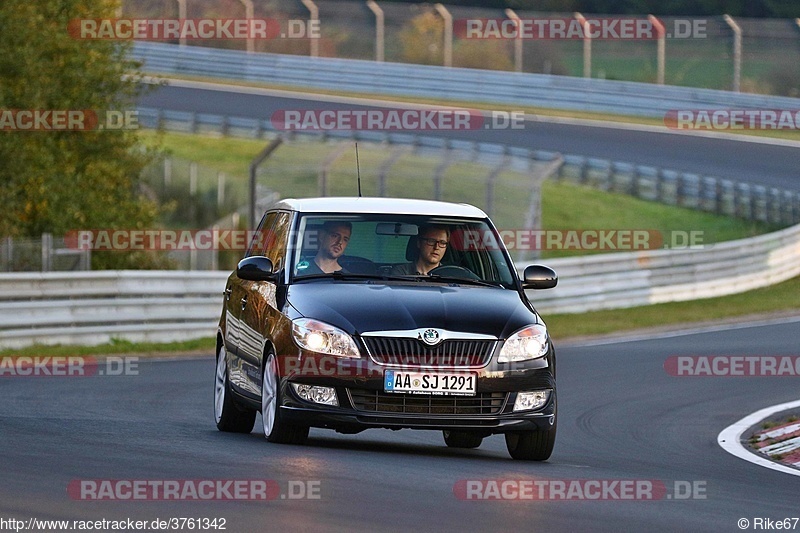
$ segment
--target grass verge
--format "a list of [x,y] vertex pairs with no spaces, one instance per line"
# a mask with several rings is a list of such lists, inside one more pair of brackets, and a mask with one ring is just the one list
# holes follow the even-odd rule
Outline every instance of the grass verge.
[[115,339],[108,343],[90,346],[55,345],[51,346],[38,344],[18,349],[6,349],[0,350],[0,357],[17,356],[93,356],[134,354],[138,356],[156,356],[204,353],[213,354],[215,349],[215,337],[210,337],[185,341],[166,343],[142,342],[132,342],[119,339]]

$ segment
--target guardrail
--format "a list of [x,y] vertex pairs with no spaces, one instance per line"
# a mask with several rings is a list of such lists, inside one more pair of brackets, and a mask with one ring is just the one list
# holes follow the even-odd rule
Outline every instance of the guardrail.
[[149,73],[205,77],[263,83],[296,88],[301,87],[389,95],[413,96],[448,100],[505,104],[662,118],[670,110],[735,108],[740,109],[800,109],[800,99],[704,89],[538,74],[507,72],[346,59],[322,58],[260,53],[146,42],[135,42],[132,57],[144,62],[143,70]]
[[99,271],[87,272],[10,273],[0,275],[0,348],[16,348],[33,344],[99,344],[118,338],[132,341],[171,342],[214,335],[214,328],[221,312],[222,292],[228,273],[216,271]]
[[560,279],[556,289],[528,294],[538,309],[548,313],[574,313],[725,296],[775,284],[800,275],[800,224],[776,232],[741,240],[729,241],[695,249],[628,252],[549,260],[543,262],[556,269]]
[[[0,348],[15,348],[39,342],[46,344],[101,343],[116,338],[138,341],[169,341],[213,336],[220,313],[226,272],[144,271],[71,273],[25,273],[0,275]],[[721,243],[702,249],[664,250],[596,255],[585,257],[544,260],[559,273],[560,284],[553,290],[531,292],[527,294],[538,310],[545,313],[573,313],[721,296],[767,286],[800,275],[800,224],[777,232],[746,239]],[[520,272],[527,265],[518,264]]]

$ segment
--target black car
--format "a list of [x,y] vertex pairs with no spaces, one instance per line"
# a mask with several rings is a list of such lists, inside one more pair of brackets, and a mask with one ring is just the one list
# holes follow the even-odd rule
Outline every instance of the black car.
[[218,333],[215,390],[215,420],[220,431],[252,432],[257,412],[262,414],[265,435],[270,442],[302,444],[312,427],[329,428],[347,434],[370,428],[442,430],[448,447],[476,448],[487,435],[504,434],[509,453],[514,459],[545,460],[551,455],[556,435],[556,358],[546,327],[523,290],[555,287],[558,279],[552,269],[539,265],[528,266],[520,280],[501,238],[485,213],[473,206],[420,200],[376,198],[316,198],[282,201],[266,212],[245,256],[227,282]]

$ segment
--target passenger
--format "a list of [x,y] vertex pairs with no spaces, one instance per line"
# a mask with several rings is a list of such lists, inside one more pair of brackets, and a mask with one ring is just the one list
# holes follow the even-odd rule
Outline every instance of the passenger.
[[339,258],[343,255],[351,238],[352,223],[344,221],[329,221],[324,223],[319,233],[318,251],[314,257],[309,260],[303,260],[297,266],[297,275],[309,275],[339,272],[348,273],[338,262]]
[[392,275],[429,275],[430,271],[440,266],[450,240],[450,231],[447,226],[437,225],[428,225],[420,227],[416,241],[417,255],[416,261],[394,267],[392,271]]

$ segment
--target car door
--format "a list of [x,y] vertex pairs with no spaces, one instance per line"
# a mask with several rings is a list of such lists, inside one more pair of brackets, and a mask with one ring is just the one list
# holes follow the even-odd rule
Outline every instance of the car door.
[[[270,338],[275,325],[280,320],[281,312],[277,296],[279,282],[258,281],[260,282],[243,282],[244,291],[239,334],[239,356],[242,361],[245,377],[248,381],[248,390],[260,393],[261,379],[261,365],[265,344]],[[271,260],[280,280],[284,274],[291,216],[288,212],[276,212],[269,229],[261,234],[261,248],[255,255],[264,255]]]
[[[252,365],[248,360],[248,350],[243,348],[243,333],[245,333],[244,343],[250,342],[250,338],[242,324],[242,317],[247,305],[253,282],[240,279],[234,272],[229,279],[226,289],[226,326],[228,330],[229,343],[228,352],[232,355],[229,362],[229,371],[231,384],[241,392],[248,392],[254,394],[260,393],[260,389],[255,389],[252,375]],[[263,251],[261,236],[269,233],[277,215],[277,212],[267,212],[263,217],[244,256],[261,255]]]

